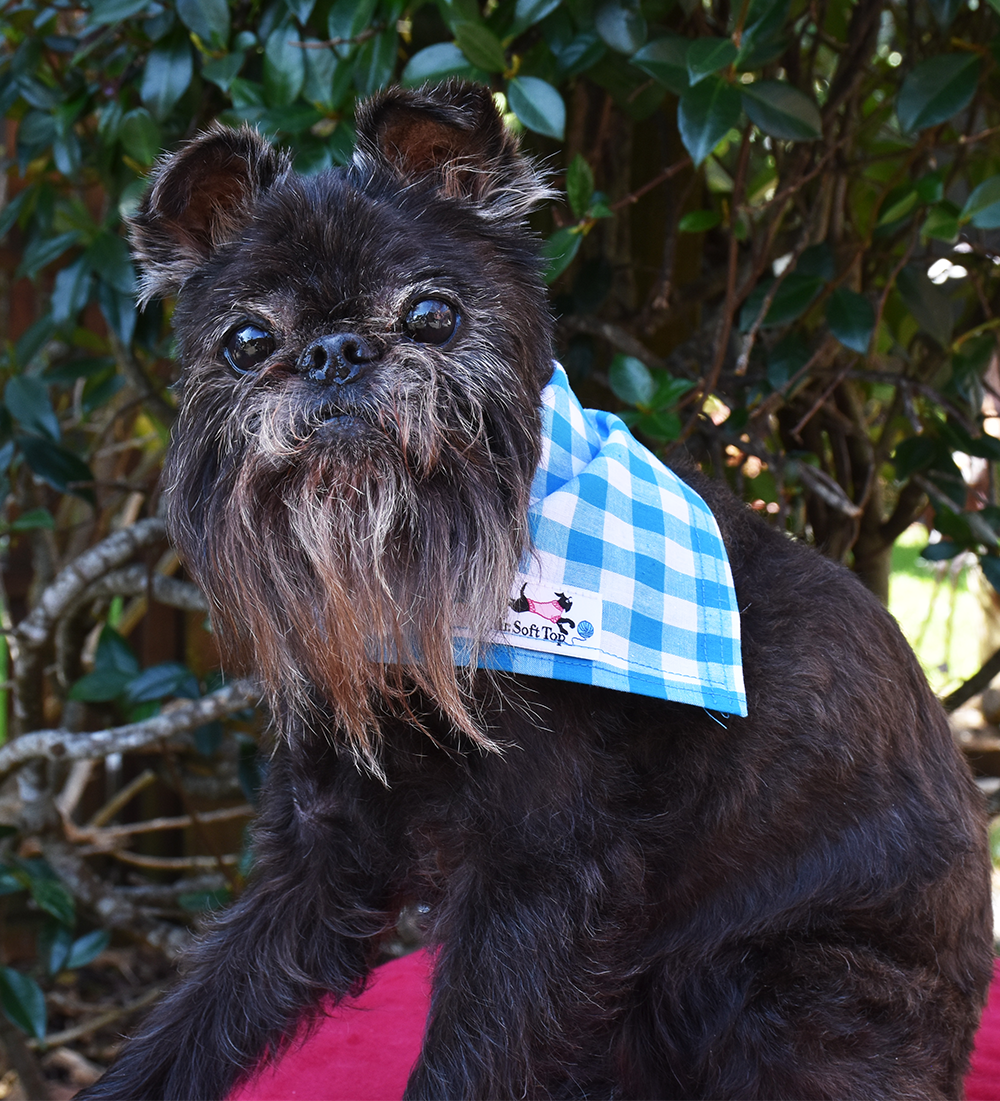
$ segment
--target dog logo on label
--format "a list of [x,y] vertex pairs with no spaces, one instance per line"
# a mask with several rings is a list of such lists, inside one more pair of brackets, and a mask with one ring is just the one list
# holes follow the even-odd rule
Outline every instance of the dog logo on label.
[[510,600],[511,610],[518,613],[529,612],[555,624],[563,637],[568,635],[567,624],[570,629],[576,629],[576,623],[562,614],[572,608],[573,600],[563,592],[556,592],[554,600],[543,602],[538,601],[526,596],[525,591],[527,583],[521,585],[519,598]]

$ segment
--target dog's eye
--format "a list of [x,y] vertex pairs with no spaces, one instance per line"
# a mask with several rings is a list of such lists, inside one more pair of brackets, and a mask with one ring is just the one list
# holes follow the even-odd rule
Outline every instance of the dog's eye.
[[224,344],[223,351],[224,358],[238,373],[247,374],[264,362],[275,351],[276,341],[272,334],[252,323],[247,323],[240,326],[231,333]]
[[439,300],[429,299],[416,303],[408,312],[403,321],[403,326],[407,334],[415,341],[428,344],[443,345],[452,337],[459,323],[459,316],[452,306]]

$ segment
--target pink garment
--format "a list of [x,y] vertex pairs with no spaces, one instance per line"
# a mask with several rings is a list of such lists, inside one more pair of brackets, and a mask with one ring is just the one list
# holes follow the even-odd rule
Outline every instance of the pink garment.
[[[431,960],[423,950],[378,968],[366,992],[334,1010],[304,1043],[290,1047],[282,1059],[230,1095],[229,1101],[400,1101],[409,1073],[419,1054],[429,1005]],[[966,1083],[967,1101],[1000,1101],[1000,967],[998,963]]]

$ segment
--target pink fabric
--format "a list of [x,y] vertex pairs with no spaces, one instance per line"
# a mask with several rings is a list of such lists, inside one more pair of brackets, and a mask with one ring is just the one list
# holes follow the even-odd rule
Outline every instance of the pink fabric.
[[988,1003],[981,1022],[966,1082],[966,1101],[1000,1101],[1000,961],[995,966],[993,982],[990,989]]
[[430,959],[424,950],[378,967],[368,988],[360,996],[333,1010],[304,1043],[293,1044],[281,1059],[231,1094],[228,1101],[400,1101],[411,1069],[419,1054],[429,1005],[430,985]]
[[[367,990],[359,997],[333,1011],[304,1043],[292,1046],[281,1060],[233,1093],[228,1101],[400,1101],[411,1069],[419,1053],[428,1010],[430,986],[430,960],[426,952],[418,952],[380,967]],[[1000,967],[998,963],[966,1083],[967,1101],[1000,1101]]]

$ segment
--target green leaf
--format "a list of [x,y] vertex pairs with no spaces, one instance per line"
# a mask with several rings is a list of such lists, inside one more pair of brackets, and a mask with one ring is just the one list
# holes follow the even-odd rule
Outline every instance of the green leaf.
[[691,41],[673,34],[650,42],[631,57],[631,63],[655,79],[675,95],[680,96],[686,91],[689,85],[687,62],[686,54]]
[[678,221],[678,228],[681,232],[690,233],[704,232],[717,226],[721,221],[721,216],[717,211],[701,209],[689,212]]
[[939,439],[925,435],[908,437],[898,445],[892,457],[895,468],[896,478],[899,482],[906,482],[914,473],[928,469],[943,458],[948,456],[948,449]]
[[636,0],[604,0],[595,14],[594,23],[599,35],[609,47],[619,53],[629,55],[633,54],[645,44],[648,31],[646,21]]
[[212,891],[187,892],[178,895],[178,903],[183,909],[194,913],[218,909],[228,904],[231,900],[231,892],[226,886]]
[[691,42],[686,53],[688,75],[691,84],[695,84],[707,76],[729,66],[737,57],[737,48],[730,39],[706,37],[697,39]]
[[629,405],[648,408],[653,398],[656,388],[656,383],[648,367],[640,360],[635,357],[619,354],[612,359],[608,372],[609,383],[613,393],[622,401]]
[[107,948],[110,938],[109,932],[100,928],[77,939],[72,945],[64,965],[66,969],[71,970],[82,967],[91,962]]
[[635,423],[635,429],[654,440],[669,441],[676,439],[680,436],[683,427],[680,417],[674,411],[660,411],[642,415]]
[[66,492],[92,503],[96,502],[91,486],[75,484],[93,481],[93,474],[87,464],[75,454],[52,442],[31,436],[18,436],[17,444],[32,472],[60,492]]
[[879,226],[889,225],[905,217],[920,203],[920,195],[912,185],[905,184],[889,193],[881,207],[877,224]]
[[394,27],[382,32],[374,38],[367,41],[360,48],[355,65],[355,83],[362,96],[370,96],[390,82],[393,75],[398,48],[398,36]]
[[[801,316],[813,301],[825,284],[825,279],[796,271],[787,275],[777,289],[766,315],[761,323],[761,327],[769,327],[786,324]],[[739,327],[741,331],[749,331],[757,320],[766,298],[775,280],[769,279],[757,285],[748,297],[741,311]]]
[[42,529],[53,530],[55,526],[55,519],[47,508],[35,508],[25,512],[10,524],[11,531],[25,531]]
[[35,196],[35,189],[29,186],[25,188],[6,204],[0,212],[0,241],[7,234],[14,225],[24,208]]
[[303,87],[305,78],[304,48],[291,44],[301,40],[301,36],[294,24],[287,23],[280,26],[268,37],[264,51],[263,79],[266,103],[271,106],[289,106],[297,98]]
[[207,47],[221,49],[227,45],[230,32],[230,18],[227,0],[177,0],[176,5],[177,13],[181,20]]
[[508,67],[503,48],[498,38],[485,25],[478,23],[457,23],[453,29],[457,45],[468,60],[475,66],[487,72],[502,72]]
[[316,47],[303,50],[305,66],[305,73],[303,89],[303,96],[311,103],[334,107],[334,80],[338,65],[338,57],[332,49],[321,45],[314,39],[305,39],[309,43],[317,43]]
[[94,271],[99,275],[102,280],[123,294],[134,295],[136,287],[135,274],[128,247],[124,239],[105,230],[99,233],[87,250],[85,255]]
[[38,947],[39,955],[46,960],[46,969],[49,975],[55,975],[63,969],[68,958],[73,940],[72,930],[60,922],[51,920],[44,923],[38,938]]
[[176,697],[197,699],[199,694],[198,683],[193,673],[184,665],[174,662],[166,662],[148,668],[130,681],[124,694],[125,703],[129,706]]
[[119,139],[126,153],[143,166],[151,165],[163,145],[159,126],[146,109],[139,106],[123,115],[118,133]]
[[60,426],[50,400],[47,387],[38,378],[24,375],[11,378],[8,382],[4,391],[4,402],[11,415],[28,431],[55,441],[60,439]]
[[897,98],[897,114],[902,131],[912,133],[944,122],[966,107],[973,97],[979,77],[980,61],[976,54],[971,52],[940,55],[919,63],[905,78]]
[[147,58],[140,87],[141,100],[157,120],[164,120],[190,85],[193,74],[193,63],[190,43],[186,34],[174,32],[155,46]]
[[514,19],[507,37],[513,39],[541,21],[559,6],[560,0],[516,0]]
[[712,74],[690,88],[681,96],[678,108],[678,124],[682,140],[695,165],[700,165],[726,135],[739,121],[741,106],[740,93],[719,77]]
[[920,231],[923,237],[937,239],[951,243],[957,240],[960,231],[959,212],[957,207],[951,203],[946,201],[932,207],[929,211]]
[[920,328],[929,334],[943,347],[947,347],[951,340],[954,324],[954,311],[949,296],[931,282],[922,266],[918,264],[909,264],[897,276],[897,287],[906,307],[918,323]]
[[921,550],[919,557],[927,561],[940,561],[949,560],[961,553],[965,548],[959,544],[950,540],[943,539],[935,543],[930,543]]
[[401,79],[403,85],[410,86],[439,81],[451,76],[471,77],[475,69],[456,43],[437,43],[421,50],[412,56],[404,69]]
[[975,227],[981,229],[1000,229],[1000,175],[989,178],[977,186],[969,197],[961,211],[960,218],[963,223],[970,222]]
[[30,892],[37,905],[70,929],[75,922],[75,904],[72,896],[64,885],[57,879],[42,878],[32,876],[30,884]]
[[935,18],[942,29],[947,29],[966,0],[929,0],[930,6]]
[[41,237],[31,242],[25,250],[20,264],[15,273],[15,278],[32,277],[49,264],[60,257],[70,248],[79,242],[82,235],[79,230],[73,230],[51,237]]
[[213,83],[223,91],[227,92],[241,70],[246,56],[244,51],[238,50],[218,58],[214,58],[204,62],[202,66],[202,74],[205,79]]
[[564,139],[565,119],[565,105],[559,92],[550,84],[538,78],[525,76],[512,79],[508,84],[507,93],[508,102],[513,112],[528,129],[560,141]]
[[86,256],[81,256],[72,264],[58,272],[54,281],[51,299],[52,319],[57,326],[75,320],[78,313],[86,304],[89,297],[91,268]]
[[315,0],[286,0],[286,6],[291,14],[298,20],[300,24],[305,24],[309,18],[315,5]]
[[569,266],[579,249],[582,236],[574,227],[564,227],[556,231],[544,241],[541,250],[541,257],[545,261],[544,278],[546,283],[551,283]]
[[88,23],[92,26],[122,22],[144,11],[149,6],[149,0],[91,0],[91,15]]
[[979,559],[979,563],[983,573],[990,585],[998,592],[1000,592],[1000,558],[990,555],[982,554]]
[[867,353],[875,323],[875,311],[868,299],[862,295],[846,288],[840,287],[833,291],[827,304],[826,317],[831,332],[845,346],[863,355]]
[[594,190],[594,179],[592,170],[584,157],[578,153],[574,158],[567,171],[566,181],[569,204],[575,216],[579,219],[583,218],[590,205]]
[[355,46],[349,41],[356,38],[358,34],[372,23],[378,0],[336,0],[331,9],[328,19],[328,38],[347,40],[334,47],[339,57],[348,58]]
[[44,995],[35,981],[28,976],[9,967],[0,967],[0,1006],[9,1020],[21,1030],[38,1039],[44,1039],[46,1029],[47,1015]]
[[741,85],[743,107],[751,121],[763,131],[778,139],[805,141],[819,139],[822,135],[822,120],[815,102],[799,90],[782,81],[757,81],[750,84]]

